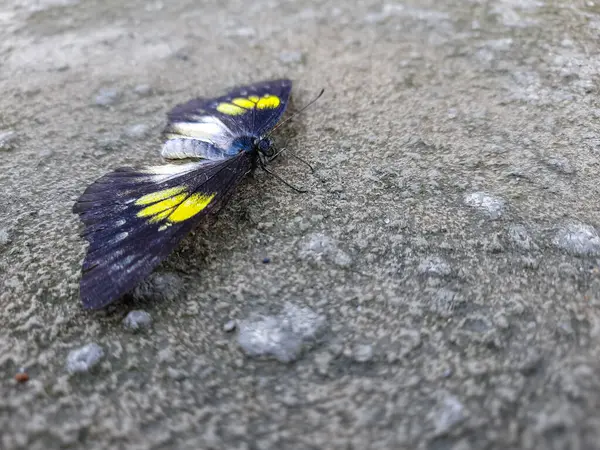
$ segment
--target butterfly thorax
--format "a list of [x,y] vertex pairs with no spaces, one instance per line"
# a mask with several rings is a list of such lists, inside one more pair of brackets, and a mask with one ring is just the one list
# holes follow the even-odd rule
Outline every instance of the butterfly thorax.
[[246,135],[248,136],[241,136],[235,139],[232,143],[230,152],[236,154],[240,152],[245,152],[254,155],[262,154],[266,156],[270,156],[272,152],[272,143],[269,138],[265,137]]

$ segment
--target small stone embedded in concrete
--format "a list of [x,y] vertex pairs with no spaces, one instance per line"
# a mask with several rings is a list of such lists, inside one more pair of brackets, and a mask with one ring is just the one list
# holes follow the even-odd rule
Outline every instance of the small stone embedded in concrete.
[[237,322],[234,320],[229,320],[228,322],[224,324],[223,329],[226,332],[231,332],[235,330],[237,326]]
[[97,365],[104,356],[104,351],[97,343],[90,343],[78,349],[73,350],[68,354],[67,361],[67,371],[72,374],[75,373],[82,373],[90,371],[93,367]]
[[473,207],[489,216],[493,221],[501,217],[505,208],[505,203],[502,199],[483,192],[476,192],[465,195],[464,202],[467,206]]
[[507,317],[501,312],[499,312],[494,316],[493,320],[495,325],[499,328],[504,330],[509,328],[509,323]]
[[168,367],[167,369],[167,373],[169,377],[175,381],[181,381],[185,380],[188,376],[186,372],[177,369],[172,367]]
[[73,6],[79,4],[82,0],[39,0],[27,5],[28,9],[33,12],[38,12],[45,11],[52,8]]
[[429,415],[434,427],[434,436],[441,436],[446,434],[461,423],[466,419],[466,414],[464,405],[461,403],[457,397],[450,395],[444,395],[443,397],[434,408]]
[[246,354],[253,357],[268,355],[272,356],[282,362],[290,362],[296,360],[299,356],[302,345],[302,339],[298,336],[282,328],[280,321],[274,317],[266,317],[255,321],[242,321],[240,324],[240,332],[238,338],[238,342]]
[[334,357],[338,357],[343,354],[344,348],[344,344],[342,340],[338,338],[339,339],[333,339],[328,345],[328,350],[330,354]]
[[469,332],[478,333],[485,333],[492,329],[492,323],[488,318],[481,315],[476,314],[472,314],[464,318],[461,322],[460,327],[465,330]]
[[352,262],[352,257],[342,250],[338,248],[336,241],[323,233],[314,233],[301,240],[298,255],[301,259],[310,260],[317,262],[322,262],[327,261],[343,267],[349,266]]
[[135,86],[133,90],[137,95],[142,96],[147,96],[151,94],[152,94],[152,88],[150,85],[146,84],[141,84],[136,86]]
[[135,124],[125,129],[124,134],[128,137],[134,139],[139,139],[143,138],[148,135],[150,131],[150,127],[145,124]]
[[274,222],[266,221],[268,222],[259,222],[256,227],[260,230],[262,231],[267,230],[273,228],[274,224]]
[[308,307],[300,307],[288,302],[284,306],[281,314],[280,315],[291,328],[294,333],[302,337],[302,339],[307,340],[315,339],[326,323],[325,317],[318,314]]
[[100,106],[108,106],[113,105],[119,102],[121,97],[120,92],[115,89],[107,88],[101,88],[98,92],[95,98],[95,103]]
[[0,229],[0,247],[5,245],[9,243],[10,241],[10,237],[8,231],[5,229]]
[[334,240],[322,233],[316,233],[309,236],[301,242],[300,254],[306,256],[311,256],[315,258],[319,258],[334,252],[336,247]]
[[443,259],[437,256],[433,256],[422,260],[418,267],[418,272],[425,275],[430,275],[447,276],[451,274],[451,269],[449,264]]
[[397,336],[399,340],[400,347],[398,352],[397,352],[400,357],[405,357],[411,352],[421,346],[422,340],[420,331],[416,329],[402,328],[397,331]]
[[547,164],[550,168],[555,170],[558,172],[569,175],[574,173],[575,170],[570,163],[569,160],[563,157],[554,157],[556,158],[551,158],[547,160]]
[[353,145],[351,141],[347,140],[340,140],[338,146],[339,144],[340,149],[345,150],[349,150],[353,148]]
[[17,139],[17,133],[11,130],[4,131],[0,131],[0,150],[8,150],[12,149]]
[[554,245],[563,250],[574,255],[587,256],[596,255],[600,255],[600,238],[596,230],[591,225],[576,223],[570,223],[559,230],[556,234],[553,240]]
[[477,360],[469,360],[464,363],[464,368],[467,373],[471,376],[481,376],[487,374],[490,370],[489,366],[486,362]]
[[571,264],[566,262],[562,263],[560,263],[557,268],[560,275],[567,277],[576,277],[578,273],[578,269]]
[[274,316],[256,316],[240,321],[238,325],[239,329],[238,342],[242,349],[247,355],[255,357],[262,356],[271,356],[282,362],[290,362],[298,359],[305,344],[315,341],[325,325],[325,318],[319,315],[307,307],[300,307],[287,302],[279,314]]
[[556,327],[558,332],[563,335],[568,336],[572,336],[575,332],[575,331],[571,322],[569,319],[565,319],[558,322]]
[[542,365],[544,359],[542,355],[538,349],[534,348],[530,348],[525,356],[522,360],[517,366],[517,370],[526,376],[532,375],[538,371]]
[[287,64],[292,64],[301,63],[303,60],[303,53],[299,51],[284,51],[279,54],[279,59],[282,63]]
[[345,252],[338,249],[333,260],[333,262],[337,265],[341,267],[345,267],[349,266],[352,262],[352,258]]
[[329,369],[330,364],[333,359],[333,357],[330,352],[326,351],[322,351],[315,356],[314,361],[316,365],[317,371],[320,375],[326,375]]
[[361,344],[355,346],[352,350],[352,359],[357,362],[363,363],[372,360],[374,353],[373,346],[369,344]]
[[50,160],[55,156],[55,152],[53,149],[47,148],[45,149],[40,151],[38,154],[39,159],[38,160],[38,165],[42,165],[46,163]]
[[484,248],[485,248],[487,252],[491,253],[496,254],[502,253],[504,251],[504,247],[498,236],[494,234],[494,235],[490,236],[490,238],[485,240],[484,243]]
[[508,229],[508,235],[513,244],[523,250],[532,250],[537,248],[537,246],[532,240],[529,234],[527,229],[523,225],[519,224],[511,224]]
[[447,318],[451,317],[454,313],[455,309],[464,303],[464,300],[458,292],[445,288],[441,288],[436,291],[427,293],[428,298],[427,305],[429,311],[437,314],[442,317]]
[[336,245],[333,239],[322,233],[316,233],[307,237],[301,242],[300,255],[303,256],[317,258],[323,257],[332,253],[335,252]]
[[527,269],[538,269],[540,264],[539,259],[533,257],[525,256],[521,258],[521,260],[522,266]]
[[96,146],[103,156],[107,152],[113,152],[118,150],[123,147],[124,143],[119,137],[109,136],[111,137],[103,137],[97,140]]
[[159,363],[174,363],[176,359],[176,357],[173,351],[169,346],[158,351],[157,355],[157,359]]
[[253,28],[249,27],[238,27],[236,28],[226,32],[226,35],[230,37],[240,37],[251,38],[255,36],[257,31]]
[[152,319],[151,315],[147,312],[142,310],[135,310],[129,312],[123,321],[124,326],[131,330],[139,330],[151,327]]

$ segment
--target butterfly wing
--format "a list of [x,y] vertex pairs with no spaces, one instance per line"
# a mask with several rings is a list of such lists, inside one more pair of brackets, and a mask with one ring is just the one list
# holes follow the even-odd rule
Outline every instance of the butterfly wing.
[[[168,124],[164,131],[167,140],[160,154],[167,159],[176,159],[194,157],[212,159],[229,156],[234,139],[240,136],[261,136],[272,128],[280,119],[288,103],[292,85],[292,81],[285,79],[278,79],[235,88],[226,95],[212,99],[196,98],[175,107],[168,114]],[[190,139],[196,142],[191,144]]]
[[215,213],[225,205],[233,193],[234,189],[251,168],[251,157],[244,151],[236,156],[225,160],[206,161],[150,167],[142,169],[124,168],[105,175],[89,186],[76,203],[73,210],[79,215],[85,226],[82,236],[90,242],[84,262],[80,290],[82,302],[86,309],[102,308],[128,292],[165,259],[185,235],[203,218]]

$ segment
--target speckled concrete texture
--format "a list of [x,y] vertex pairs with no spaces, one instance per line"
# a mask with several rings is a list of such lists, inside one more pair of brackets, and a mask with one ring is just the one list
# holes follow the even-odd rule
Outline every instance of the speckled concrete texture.
[[[213,1],[7,0],[0,2],[0,424],[1,449],[404,449],[600,449],[600,220],[599,205],[600,105],[600,6],[589,0],[418,0],[341,2],[330,0]],[[326,93],[311,109],[277,133],[276,142],[315,165],[315,175],[288,154],[270,167],[287,180],[311,191],[299,195],[263,172],[248,180],[212,229],[198,228],[134,293],[103,312],[83,312],[78,299],[79,268],[86,248],[71,204],[90,182],[115,167],[159,162],[160,133],[169,107],[193,97],[220,94],[231,86],[283,76],[294,80],[292,109],[298,109],[325,87]]]

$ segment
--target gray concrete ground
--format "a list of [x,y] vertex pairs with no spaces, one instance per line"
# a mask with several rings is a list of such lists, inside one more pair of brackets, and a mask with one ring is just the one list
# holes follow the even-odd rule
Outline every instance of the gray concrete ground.
[[[0,447],[4,449],[106,448],[255,449],[600,449],[600,276],[599,199],[600,105],[598,98],[600,7],[593,1],[490,0],[377,2],[295,1],[151,1],[5,0],[0,7]],[[79,271],[85,248],[71,204],[90,182],[114,167],[158,162],[159,136],[168,108],[193,96],[220,94],[231,86],[282,76],[294,79],[295,109],[325,87],[327,93],[312,109],[280,133],[276,140],[317,166],[314,177],[294,158],[281,158],[272,167],[281,177],[310,189],[311,194],[298,195],[262,172],[247,181],[213,229],[196,231],[135,293],[104,313],[83,313],[78,300]],[[24,367],[30,380],[19,384],[14,377]]]

